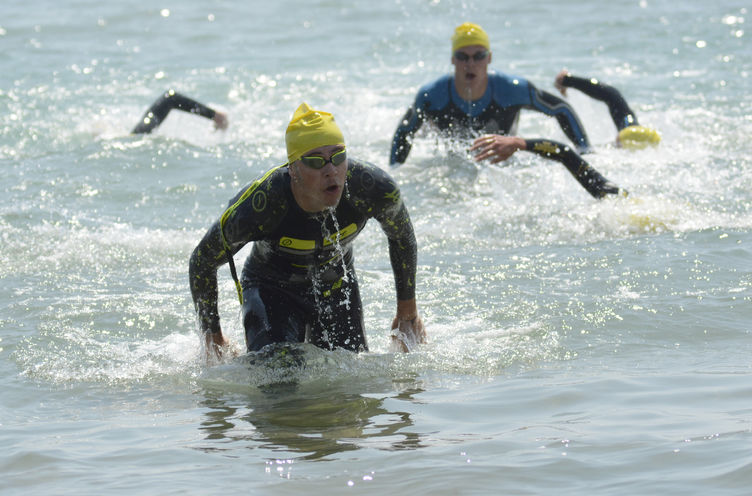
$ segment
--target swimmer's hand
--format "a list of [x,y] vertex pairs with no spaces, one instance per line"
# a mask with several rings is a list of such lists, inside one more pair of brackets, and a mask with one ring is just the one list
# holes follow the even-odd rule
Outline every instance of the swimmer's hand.
[[416,315],[413,319],[408,320],[399,318],[395,318],[392,324],[390,349],[389,352],[402,352],[406,353],[415,350],[418,344],[426,344],[426,333],[421,317]]
[[215,114],[213,118],[215,130],[225,130],[228,126],[228,122],[227,115],[221,112],[215,111]]
[[501,162],[509,158],[518,150],[526,150],[526,145],[525,140],[519,137],[507,136],[492,134],[488,134],[480,137],[474,140],[473,144],[469,150],[471,153],[475,153],[474,159],[476,162],[484,160],[488,160],[493,164]]
[[566,96],[566,92],[567,88],[564,84],[564,78],[570,74],[568,70],[562,69],[557,75],[554,82],[555,87],[559,90],[562,96]]
[[229,350],[230,345],[229,341],[225,338],[221,331],[217,332],[204,332],[205,346],[205,357],[207,364],[216,363],[220,361],[226,352],[232,353],[230,349]]

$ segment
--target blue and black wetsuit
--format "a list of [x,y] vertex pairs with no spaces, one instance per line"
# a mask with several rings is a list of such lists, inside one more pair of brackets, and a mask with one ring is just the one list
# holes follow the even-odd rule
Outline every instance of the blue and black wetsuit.
[[561,82],[563,86],[577,89],[592,98],[600,101],[606,104],[612,119],[616,127],[619,131],[630,126],[635,126],[639,125],[636,115],[629,106],[626,101],[618,90],[612,86],[605,84],[594,78],[586,78],[578,77],[568,74],[563,77]]
[[[335,208],[316,214],[307,213],[298,206],[291,191],[289,170],[286,165],[275,168],[240,191],[220,218],[208,231],[194,251],[190,260],[189,274],[191,290],[202,332],[216,332],[220,330],[217,306],[217,270],[247,243],[254,242],[238,284],[242,289],[243,318],[248,351],[257,351],[270,343],[307,341],[325,349],[343,348],[355,351],[367,351],[360,296],[353,264],[352,242],[371,218],[376,218],[388,239],[390,259],[395,279],[398,300],[409,300],[415,298],[415,276],[417,260],[417,246],[412,224],[396,183],[380,168],[349,158],[345,189],[339,203]],[[234,276],[234,262],[230,266]]]
[[525,139],[526,150],[546,158],[562,163],[581,185],[594,197],[599,199],[609,195],[627,195],[626,191],[621,189],[603,176],[588,164],[584,159],[568,146],[555,141],[543,139]]
[[150,133],[162,123],[172,109],[178,109],[187,112],[193,113],[209,119],[215,119],[216,111],[192,99],[170,89],[157,99],[147,110],[139,122],[131,132],[133,134],[146,134]]
[[410,151],[412,137],[426,120],[433,123],[439,130],[449,135],[469,138],[481,134],[507,134],[514,133],[520,110],[525,109],[535,110],[556,118],[564,132],[582,153],[591,148],[585,131],[572,107],[563,100],[549,93],[539,90],[526,79],[499,73],[488,73],[488,88],[480,99],[473,101],[462,100],[456,89],[453,75],[447,75],[421,88],[412,107],[407,111],[393,137],[390,159],[392,165],[404,163]]

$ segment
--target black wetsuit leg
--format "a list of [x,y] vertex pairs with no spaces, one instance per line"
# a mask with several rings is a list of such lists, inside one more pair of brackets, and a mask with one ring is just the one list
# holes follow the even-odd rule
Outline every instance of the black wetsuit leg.
[[265,286],[251,286],[243,289],[243,302],[242,313],[248,351],[258,351],[268,344],[289,342],[298,343],[305,341],[306,329],[305,309],[306,302],[290,292],[273,287]]
[[621,130],[629,126],[635,125],[639,125],[636,114],[631,109],[622,95],[615,87],[605,84],[594,78],[583,78],[570,75],[566,75],[563,79],[562,84],[567,87],[572,87],[584,93],[588,96],[597,100],[604,102],[608,107],[609,112],[617,130]]
[[133,134],[146,134],[150,133],[162,123],[172,109],[176,109],[200,115],[209,119],[213,119],[216,113],[214,110],[190,98],[178,93],[173,90],[168,90],[149,107],[137,125],[131,132]]
[[353,351],[368,351],[365,334],[361,300],[358,283],[351,269],[348,281],[342,280],[338,281],[329,289],[322,291],[318,299],[318,314],[312,325],[309,339],[312,344],[325,349],[343,348]]
[[323,289],[316,298],[308,289],[305,295],[296,294],[293,291],[265,285],[246,286],[243,290],[243,304],[242,313],[248,351],[257,351],[271,343],[298,343],[307,341],[323,349],[343,348],[353,351],[367,351],[361,301],[357,281],[352,274],[349,281],[338,281],[333,286]]

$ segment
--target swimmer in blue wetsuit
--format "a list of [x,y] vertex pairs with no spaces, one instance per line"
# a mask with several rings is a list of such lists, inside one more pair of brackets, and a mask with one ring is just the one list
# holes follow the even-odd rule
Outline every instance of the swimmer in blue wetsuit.
[[501,73],[488,73],[488,66],[492,59],[488,35],[479,25],[466,23],[456,27],[452,40],[454,74],[444,76],[420,89],[413,104],[402,119],[393,137],[390,156],[390,165],[398,165],[404,163],[410,151],[412,138],[426,120],[431,123],[446,135],[469,138],[484,134],[494,134],[503,135],[514,134],[521,109],[535,110],[556,118],[564,132],[580,152],[586,152],[590,146],[587,136],[575,112],[567,102],[552,94],[539,90],[526,79]]
[[590,97],[606,104],[614,124],[618,132],[616,140],[617,146],[632,149],[638,149],[658,145],[661,139],[659,133],[654,129],[640,125],[635,114],[619,91],[614,87],[601,82],[594,78],[585,78],[573,76],[567,70],[563,70],[556,76],[554,84],[564,97],[568,87],[575,88]]
[[[239,293],[248,351],[258,351],[270,344],[308,342],[325,349],[342,348],[358,352],[367,350],[360,296],[353,264],[353,241],[372,217],[377,220],[388,239],[389,255],[396,286],[397,310],[393,323],[393,350],[409,351],[409,345],[425,342],[425,332],[415,301],[417,246],[411,221],[397,185],[381,168],[347,157],[343,136],[331,114],[302,105],[296,111],[286,131],[288,162],[271,170],[238,192],[220,218],[210,228],[192,253],[189,265],[190,288],[208,353],[219,355],[228,344],[221,331],[218,312],[217,269],[228,262]],[[233,255],[249,242],[253,242],[253,248],[245,263],[241,278],[237,278]]]
[[199,115],[213,121],[215,129],[223,130],[227,128],[228,124],[227,116],[223,113],[210,108],[192,99],[170,89],[158,98],[147,110],[139,122],[131,132],[133,134],[146,134],[150,133],[162,123],[172,109],[176,109]]

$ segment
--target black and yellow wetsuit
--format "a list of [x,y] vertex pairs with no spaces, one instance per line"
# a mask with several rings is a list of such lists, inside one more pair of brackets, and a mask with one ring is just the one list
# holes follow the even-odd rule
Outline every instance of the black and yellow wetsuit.
[[157,99],[147,110],[139,122],[131,132],[133,134],[146,134],[150,133],[162,123],[172,109],[178,109],[187,112],[193,113],[212,120],[216,116],[216,111],[192,99],[170,89]]
[[404,163],[411,149],[411,139],[426,120],[432,123],[443,133],[455,137],[469,138],[482,134],[514,134],[521,108],[534,110],[556,118],[564,132],[580,152],[587,152],[590,147],[587,135],[574,110],[568,103],[556,96],[538,89],[526,79],[501,73],[489,73],[487,89],[482,97],[474,101],[465,100],[457,93],[453,75],[447,75],[422,87],[419,91],[413,104],[402,119],[393,137],[389,164],[396,165]]
[[555,141],[543,139],[529,139],[525,141],[527,151],[562,163],[581,185],[594,197],[599,199],[609,195],[627,195],[626,191],[612,183],[593,168],[578,154],[568,146]]
[[356,351],[367,350],[358,285],[353,265],[353,241],[371,218],[376,218],[388,239],[390,259],[395,279],[398,300],[409,300],[415,298],[415,275],[417,259],[417,247],[412,225],[397,184],[382,170],[367,163],[349,159],[345,188],[338,206],[315,215],[305,212],[298,206],[291,192],[289,170],[286,165],[274,168],[240,191],[220,218],[208,231],[191,255],[189,272],[191,290],[203,332],[216,332],[220,329],[217,308],[217,270],[248,242],[254,242],[252,250],[246,261],[239,284],[242,288],[243,317],[248,351],[256,351],[270,343],[307,341],[323,348],[339,347]]
[[620,92],[614,87],[601,82],[597,79],[579,77],[568,74],[563,77],[561,82],[563,86],[573,88],[578,90],[590,97],[606,104],[612,119],[618,131],[627,127],[639,125],[636,115],[632,110]]

